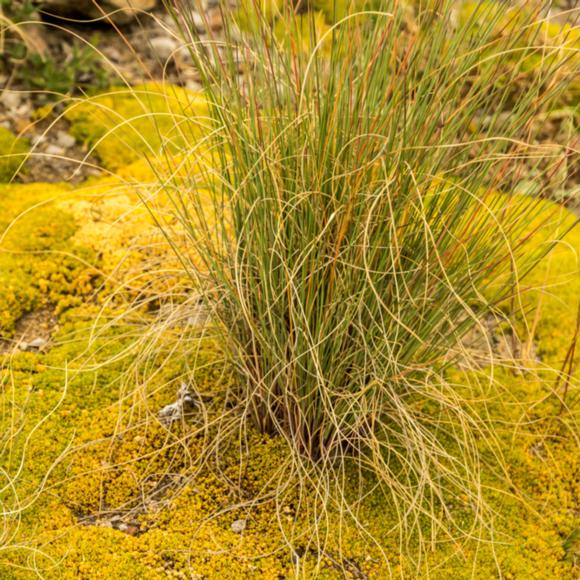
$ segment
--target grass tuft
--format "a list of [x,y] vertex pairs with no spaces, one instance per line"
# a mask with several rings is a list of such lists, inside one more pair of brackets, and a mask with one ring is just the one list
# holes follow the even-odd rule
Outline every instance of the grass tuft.
[[[431,2],[411,20],[399,2],[388,2],[388,7],[345,14],[332,25],[324,24],[319,12],[299,13],[290,2],[278,6],[276,26],[258,2],[244,2],[241,27],[238,13],[223,8],[225,41],[198,39],[186,3],[175,0],[171,9],[191,47],[191,54],[202,75],[214,128],[203,142],[203,156],[192,147],[192,170],[165,187],[177,217],[188,236],[190,249],[179,254],[219,330],[237,380],[228,392],[215,450],[236,436],[243,443],[248,427],[285,439],[295,477],[314,486],[321,508],[335,501],[353,516],[358,499],[344,497],[344,479],[371,477],[397,509],[402,550],[416,537],[423,548],[442,533],[446,539],[490,537],[490,521],[481,482],[483,440],[501,472],[493,431],[466,391],[449,382],[447,371],[463,355],[462,339],[499,305],[515,295],[523,278],[551,245],[533,246],[533,231],[554,219],[534,197],[508,193],[529,169],[550,171],[557,154],[533,141],[533,120],[548,108],[566,84],[561,64],[568,45],[546,46],[537,39],[541,26],[531,24],[522,30],[520,13],[487,2],[458,19],[451,2]],[[468,514],[449,508],[459,496],[471,507]],[[540,4],[528,11],[532,24],[544,21]],[[536,69],[530,76],[529,63],[533,56]],[[513,90],[525,78],[526,90]]]

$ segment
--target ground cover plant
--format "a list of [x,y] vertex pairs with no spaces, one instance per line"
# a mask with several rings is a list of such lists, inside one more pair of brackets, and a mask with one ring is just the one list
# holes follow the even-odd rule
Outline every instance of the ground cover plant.
[[[573,578],[577,561],[577,435],[579,240],[576,216],[546,198],[546,181],[569,192],[570,176],[560,168],[577,154],[573,143],[544,144],[541,123],[565,108],[573,126],[578,49],[573,27],[555,32],[544,5],[513,9],[491,2],[368,2],[338,3],[242,2],[232,11],[223,4],[221,33],[199,36],[199,14],[191,3],[175,0],[166,4],[202,81],[199,92],[152,81],[69,101],[50,123],[64,122],[83,149],[80,165],[99,162],[104,173],[79,185],[12,184],[0,187],[0,274],[1,494],[0,574],[10,578],[323,577],[543,577]],[[21,346],[27,329],[41,314],[50,330],[42,346]]]

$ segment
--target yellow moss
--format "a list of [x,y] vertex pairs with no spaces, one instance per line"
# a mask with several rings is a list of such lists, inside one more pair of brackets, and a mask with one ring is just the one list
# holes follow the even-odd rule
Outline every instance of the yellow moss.
[[258,18],[263,18],[267,23],[272,23],[283,14],[285,4],[285,0],[259,0],[256,2],[253,0],[241,0],[235,16],[236,22],[240,29],[246,32],[253,31],[258,32],[260,24]]
[[65,116],[71,124],[70,131],[78,140],[88,145],[99,157],[105,169],[115,170],[146,157],[151,160],[173,153],[181,152],[196,142],[209,124],[207,117],[207,103],[201,94],[170,85],[158,84],[146,84],[126,89],[116,89],[75,103],[67,109]]
[[349,14],[353,14],[365,10],[379,10],[384,9],[377,0],[314,0],[313,4],[316,9],[323,12],[328,22],[337,22]]
[[[510,59],[512,63],[519,63],[522,73],[535,74],[539,69],[556,71],[558,75],[568,77],[569,83],[562,98],[566,103],[577,104],[580,97],[580,84],[576,73],[580,60],[580,33],[577,28],[568,24],[540,20],[538,15],[524,5],[507,10],[500,2],[487,0],[483,1],[471,1],[463,3],[458,15],[460,21],[465,24],[469,23],[474,27],[488,27],[490,22],[494,22],[494,34],[499,37],[508,33],[522,35],[518,42],[522,52],[516,51]],[[533,16],[538,21],[531,21]],[[515,22],[516,28],[512,28]]]
[[[330,51],[332,42],[332,37],[330,34],[324,37],[329,28],[322,12],[316,12],[297,16],[292,18],[290,22],[280,18],[275,25],[275,34],[279,41],[283,43],[298,40],[298,45],[294,47],[308,55],[313,51],[320,41],[322,41],[318,50],[327,55]],[[293,29],[291,32],[289,26]]]
[[72,215],[56,207],[56,203],[70,193],[67,186],[42,184],[0,186],[0,202],[2,209],[0,217],[0,334],[10,336],[18,319],[25,313],[35,308],[51,304],[58,312],[79,302],[92,291],[92,284],[97,274],[90,264],[92,257],[86,247],[72,245],[71,240],[77,226]]
[[8,129],[0,126],[0,182],[7,182],[11,180],[25,159],[29,151],[29,145],[27,140],[23,138],[18,138],[11,133]]

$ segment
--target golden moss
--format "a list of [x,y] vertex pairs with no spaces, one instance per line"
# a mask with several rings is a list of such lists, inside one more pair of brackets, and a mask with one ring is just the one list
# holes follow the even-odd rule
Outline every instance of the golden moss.
[[72,215],[57,208],[54,203],[69,193],[69,189],[65,186],[42,184],[26,185],[5,185],[0,187],[0,201],[2,208],[0,219],[0,335],[10,336],[14,330],[15,323],[23,314],[33,309],[50,304],[58,311],[80,303],[93,289],[93,281],[98,275],[90,264],[93,257],[86,247],[70,245],[77,226]]
[[64,115],[71,124],[70,133],[94,150],[105,168],[115,170],[146,157],[151,161],[170,153],[182,152],[190,144],[195,144],[209,122],[207,118],[207,104],[201,94],[170,85],[156,84],[146,84],[128,89],[117,89],[77,102],[69,107]]
[[259,26],[257,19],[257,11],[264,18],[266,22],[272,23],[283,14],[285,0],[259,0],[257,3],[252,0],[242,0],[236,12],[236,22],[240,29],[244,31],[257,31]]
[[27,140],[23,138],[19,138],[15,136],[6,128],[0,126],[0,182],[7,182],[11,180],[22,164],[25,159],[29,151],[29,145]]
[[[329,54],[331,45],[331,34],[324,37],[325,33],[329,31],[329,27],[322,12],[317,12],[297,16],[292,19],[291,26],[296,28],[297,36],[292,35],[292,39],[298,38],[300,43],[297,47],[299,50],[307,54],[312,52],[320,41],[321,43],[319,50],[324,54]],[[275,32],[276,36],[280,42],[285,42],[289,39],[288,24],[284,19],[279,19],[275,26]]]
[[[496,36],[506,34],[506,30],[519,35],[518,43],[522,51],[515,51],[511,59],[513,64],[519,63],[522,75],[518,82],[522,87],[526,86],[526,74],[533,76],[542,66],[542,70],[551,70],[553,75],[567,76],[570,81],[561,99],[565,103],[577,105],[580,97],[580,83],[577,78],[577,71],[580,60],[580,33],[577,28],[569,24],[561,24],[540,19],[533,12],[533,8],[528,8],[524,5],[506,11],[506,7],[497,1],[486,0],[485,2],[471,1],[463,3],[458,15],[459,20],[474,27],[487,27],[492,22]],[[538,21],[531,21],[532,13]],[[515,22],[517,28],[513,28]]]

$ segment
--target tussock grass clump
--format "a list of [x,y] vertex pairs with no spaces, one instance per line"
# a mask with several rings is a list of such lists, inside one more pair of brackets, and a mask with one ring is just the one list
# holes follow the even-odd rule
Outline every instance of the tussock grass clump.
[[[312,516],[322,522],[327,502],[335,502],[356,519],[356,501],[343,495],[345,479],[362,476],[381,488],[397,510],[402,549],[408,549],[414,536],[421,547],[445,530],[448,539],[482,538],[490,521],[481,482],[482,462],[494,457],[494,435],[478,405],[447,379],[447,370],[462,353],[462,338],[501,302],[516,295],[522,278],[551,246],[529,244],[533,231],[553,219],[535,199],[508,193],[527,170],[557,157],[553,149],[535,144],[531,122],[557,97],[566,79],[551,52],[565,49],[535,44],[530,31],[511,11],[485,2],[468,17],[458,21],[451,1],[425,3],[411,20],[398,1],[346,16],[325,28],[317,25],[317,13],[297,14],[291,2],[283,5],[275,28],[260,10],[260,2],[244,2],[245,19],[251,18],[254,33],[239,37],[236,16],[224,9],[225,41],[200,41],[185,2],[174,0],[172,11],[191,42],[191,52],[203,77],[214,129],[198,146],[203,149],[190,174],[167,184],[166,191],[188,236],[191,250],[180,253],[215,322],[238,381],[228,390],[213,449],[225,448],[237,437],[243,447],[247,428],[281,436],[288,443],[289,463],[280,473],[281,488],[293,477],[313,487],[322,510]],[[532,55],[544,58],[530,81],[526,64]],[[528,90],[515,93],[513,87],[525,74]],[[541,7],[528,13],[541,22]],[[467,509],[452,509],[458,497]]]

